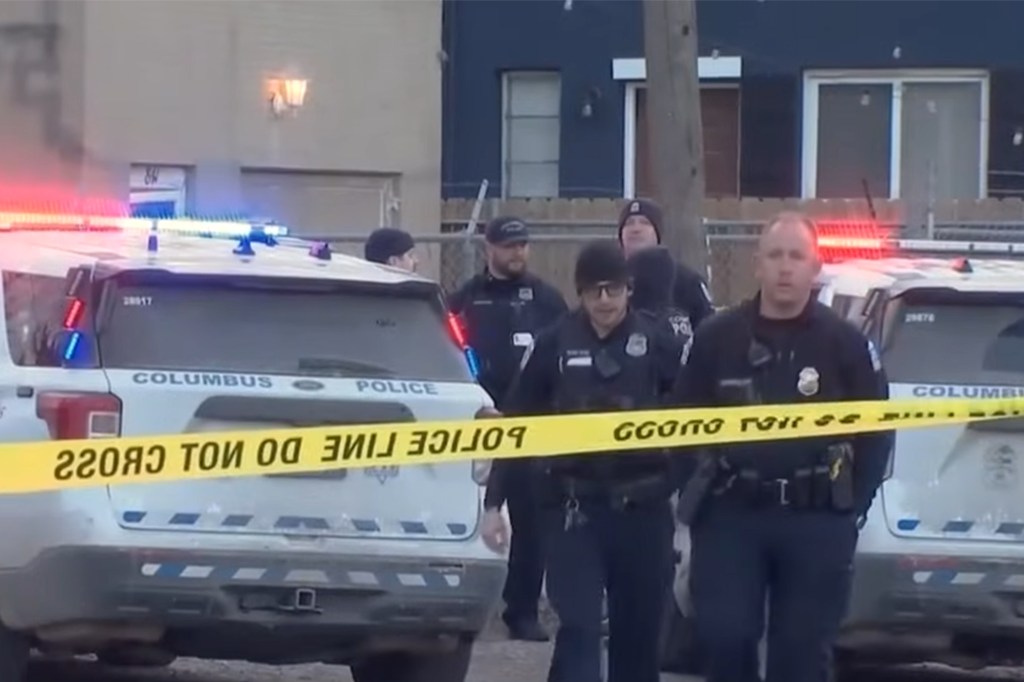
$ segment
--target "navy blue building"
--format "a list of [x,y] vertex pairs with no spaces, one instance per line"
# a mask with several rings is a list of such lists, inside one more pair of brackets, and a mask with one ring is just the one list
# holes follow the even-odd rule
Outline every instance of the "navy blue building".
[[[865,182],[874,198],[973,198],[1024,194],[1024,3],[999,0],[700,0],[698,12],[705,155],[709,196],[863,197]],[[442,179],[446,198],[475,196],[481,179],[489,179],[491,197],[611,197],[649,194],[641,0],[447,0],[444,17],[444,122]]]

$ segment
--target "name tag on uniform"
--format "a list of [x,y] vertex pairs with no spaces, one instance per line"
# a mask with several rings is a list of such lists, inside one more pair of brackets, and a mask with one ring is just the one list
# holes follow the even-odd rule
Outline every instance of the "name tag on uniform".
[[533,342],[533,335],[528,332],[518,332],[513,334],[513,345],[517,347],[527,347]]
[[593,363],[592,357],[589,355],[584,355],[580,356],[576,356],[568,357],[565,362],[565,365],[569,367],[590,367]]

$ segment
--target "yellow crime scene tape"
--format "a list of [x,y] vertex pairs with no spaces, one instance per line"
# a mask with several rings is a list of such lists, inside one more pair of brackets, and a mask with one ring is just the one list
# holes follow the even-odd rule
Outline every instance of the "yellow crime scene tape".
[[415,422],[81,440],[6,443],[0,446],[0,493],[20,493],[104,485],[291,473],[390,465],[444,464],[479,459],[517,458],[708,445],[853,434],[893,429],[949,425],[975,421],[1024,416],[1024,399],[940,400],[902,400],[642,411],[456,421]]

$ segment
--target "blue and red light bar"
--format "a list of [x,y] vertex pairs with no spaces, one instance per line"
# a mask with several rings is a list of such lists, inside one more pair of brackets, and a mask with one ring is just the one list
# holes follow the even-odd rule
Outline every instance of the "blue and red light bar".
[[462,352],[466,360],[470,370],[474,378],[479,378],[480,370],[479,359],[474,349],[469,345],[467,335],[461,317],[453,313],[448,313],[447,322],[450,335],[452,339]]
[[89,215],[62,213],[21,212],[0,212],[0,232],[102,232],[175,234],[213,238],[243,238],[259,235],[274,237],[288,236],[288,229],[281,225],[239,221],[174,218],[161,219],[127,217],[106,215]]

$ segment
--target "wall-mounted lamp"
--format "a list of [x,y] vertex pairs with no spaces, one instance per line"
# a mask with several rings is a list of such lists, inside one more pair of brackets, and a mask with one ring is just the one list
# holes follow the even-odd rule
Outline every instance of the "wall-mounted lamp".
[[588,91],[583,100],[580,110],[580,114],[581,118],[588,119],[593,117],[597,103],[602,99],[603,95],[600,89],[596,87],[591,87]]
[[266,81],[267,96],[271,112],[274,116],[279,117],[287,115],[295,115],[304,104],[309,80],[293,78],[271,78]]

